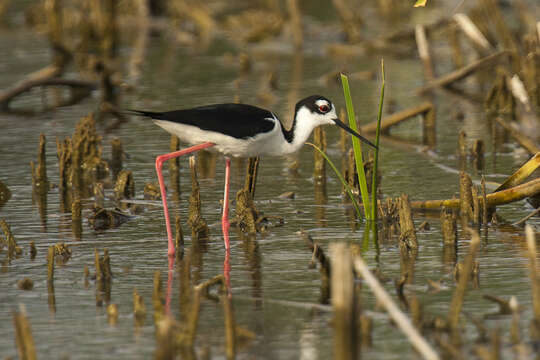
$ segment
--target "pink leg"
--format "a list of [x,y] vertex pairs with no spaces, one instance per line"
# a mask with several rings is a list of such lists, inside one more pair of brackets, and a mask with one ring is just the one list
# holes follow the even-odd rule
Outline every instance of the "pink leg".
[[225,176],[224,195],[223,205],[222,224],[222,230],[224,238],[224,242],[226,250],[228,251],[230,247],[229,238],[229,228],[230,224],[228,219],[229,197],[229,189],[230,167],[231,160],[227,156],[226,158]]
[[174,256],[175,250],[171,229],[166,197],[166,191],[163,177],[162,172],[162,167],[164,162],[170,159],[198,151],[216,145],[210,142],[205,143],[194,146],[178,151],[158,156],[155,163],[162,199],[164,209],[164,213],[166,224],[168,239],[168,256]]

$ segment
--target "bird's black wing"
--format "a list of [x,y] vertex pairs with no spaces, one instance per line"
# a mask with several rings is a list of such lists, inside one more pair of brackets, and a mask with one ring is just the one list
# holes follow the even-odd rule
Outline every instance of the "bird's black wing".
[[132,111],[136,115],[148,116],[154,119],[163,120],[189,125],[195,126],[203,130],[216,132],[240,139],[244,139],[256,136],[257,134],[269,132],[274,128],[275,122],[271,120],[274,116],[271,112],[254,106],[243,104],[220,104],[197,107],[192,109],[178,110],[166,112]]

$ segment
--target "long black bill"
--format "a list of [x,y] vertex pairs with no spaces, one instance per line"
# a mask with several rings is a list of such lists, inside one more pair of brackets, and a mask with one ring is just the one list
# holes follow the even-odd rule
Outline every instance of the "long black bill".
[[345,124],[342,122],[337,118],[332,120],[336,123],[336,125],[340,127],[346,131],[360,139],[362,141],[375,149],[377,149],[377,146],[370,141],[359,134],[350,128]]

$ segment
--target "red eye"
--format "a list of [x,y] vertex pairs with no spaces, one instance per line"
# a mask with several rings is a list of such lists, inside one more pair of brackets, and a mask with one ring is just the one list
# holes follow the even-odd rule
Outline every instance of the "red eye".
[[330,110],[329,106],[325,105],[321,105],[320,107],[319,105],[319,110],[323,113],[325,113],[329,111]]

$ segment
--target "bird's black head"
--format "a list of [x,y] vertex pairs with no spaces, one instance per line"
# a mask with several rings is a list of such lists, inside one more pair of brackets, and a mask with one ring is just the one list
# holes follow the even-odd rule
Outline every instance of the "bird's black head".
[[323,115],[331,111],[334,107],[331,101],[327,98],[323,96],[319,95],[312,95],[301,100],[296,104],[295,109],[295,114],[297,114],[300,109],[304,106],[308,109],[313,113],[317,113]]
[[[378,148],[374,144],[343,123],[337,116],[335,107],[331,101],[325,97],[320,95],[313,95],[300,100],[295,107],[295,122],[300,113],[304,121],[311,121],[315,126],[327,124],[331,124],[336,125],[358,138],[362,141],[374,148]],[[307,114],[305,109],[309,110]]]

